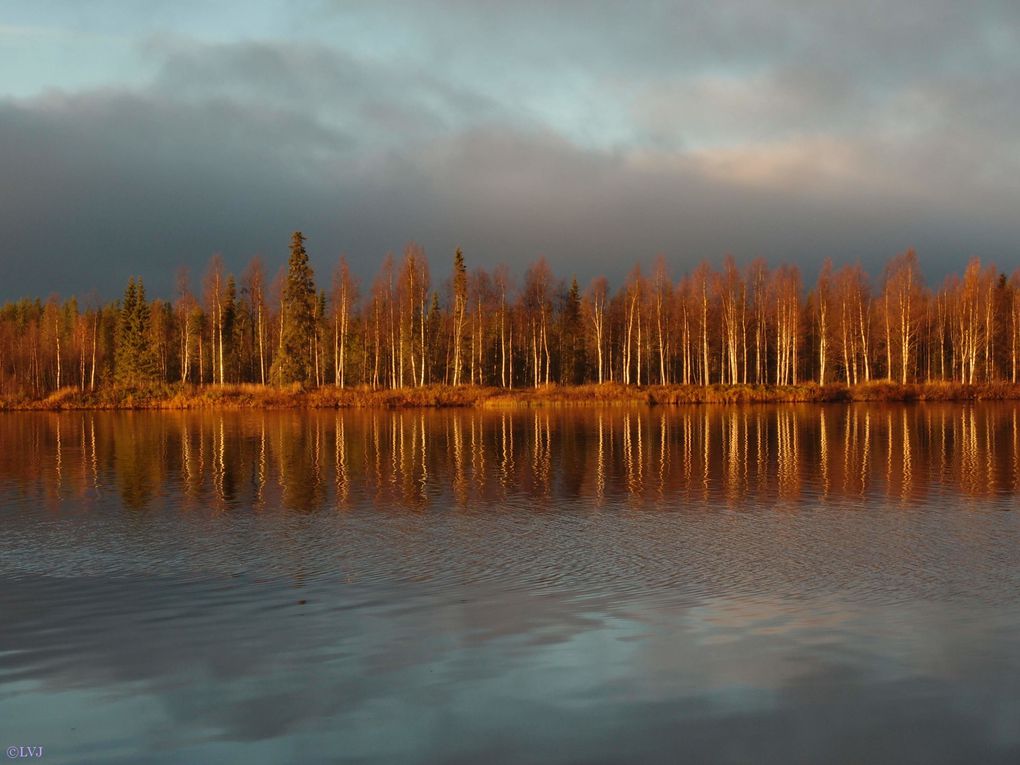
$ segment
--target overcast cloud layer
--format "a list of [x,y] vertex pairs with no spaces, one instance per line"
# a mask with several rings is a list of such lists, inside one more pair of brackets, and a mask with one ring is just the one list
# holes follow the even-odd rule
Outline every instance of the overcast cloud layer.
[[523,264],[544,254],[559,274],[622,276],[632,263],[665,253],[675,273],[729,251],[743,262],[757,256],[800,263],[810,275],[827,256],[876,268],[891,254],[915,245],[931,282],[978,254],[1008,272],[1020,265],[1020,4],[1008,3],[729,2],[725,3],[333,2],[207,4],[184,2],[153,12],[148,3],[35,1],[0,13],[0,299],[27,294],[118,293],[129,274],[141,274],[155,293],[169,294],[177,267],[188,264],[197,275],[217,250],[236,271],[254,254],[263,253],[273,270],[284,261],[289,231],[303,229],[318,272],[326,274],[341,251],[368,277],[386,252],[418,240],[442,276],[454,247],[462,245],[470,264]]

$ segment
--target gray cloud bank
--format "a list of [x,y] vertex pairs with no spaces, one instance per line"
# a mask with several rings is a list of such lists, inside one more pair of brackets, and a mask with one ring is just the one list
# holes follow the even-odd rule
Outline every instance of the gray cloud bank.
[[[441,274],[454,247],[462,246],[471,264],[522,264],[544,254],[559,274],[622,276],[632,263],[665,253],[675,272],[724,253],[800,263],[810,274],[825,256],[875,267],[896,251],[916,245],[931,281],[977,254],[1010,271],[1019,265],[1020,144],[1020,13],[1007,4],[928,4],[914,9],[790,3],[723,4],[716,10],[660,5],[624,14],[616,4],[543,6],[451,3],[383,6],[412,40],[405,53],[370,56],[342,44],[354,21],[323,3],[309,22],[340,41],[329,44],[300,28],[291,38],[214,42],[167,36],[143,40],[139,53],[157,72],[145,86],[117,85],[77,92],[53,89],[30,98],[0,100],[0,298],[55,292],[117,294],[129,274],[141,274],[157,293],[168,294],[179,265],[200,273],[215,250],[236,270],[258,252],[274,267],[283,262],[289,231],[303,229],[320,274],[344,251],[362,276],[372,275],[381,256],[412,239],[422,243]],[[360,30],[383,23],[366,10]]]

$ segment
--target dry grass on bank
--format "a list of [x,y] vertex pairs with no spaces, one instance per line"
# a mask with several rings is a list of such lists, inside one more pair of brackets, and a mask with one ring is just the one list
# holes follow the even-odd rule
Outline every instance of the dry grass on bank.
[[185,410],[194,409],[282,409],[305,408],[373,408],[474,406],[495,390],[470,386],[431,386],[393,390],[386,389],[374,390],[366,386],[343,388],[328,386],[306,389],[298,385],[278,387],[249,384],[199,386],[175,384],[138,387],[108,387],[92,391],[64,388],[42,399],[18,398],[0,398],[0,409],[32,410],[133,409]]
[[613,383],[567,386],[553,385],[509,390],[476,386],[452,386],[434,385],[417,388],[374,390],[366,386],[339,389],[332,386],[310,389],[293,386],[280,388],[250,384],[205,386],[179,385],[156,385],[139,388],[113,387],[86,392],[67,387],[37,401],[26,397],[0,398],[0,409],[19,410],[144,409],[183,410],[200,409],[381,408],[474,407],[491,408],[565,406],[733,404],[790,402],[794,403],[1013,400],[1020,400],[1020,385],[1005,382],[973,385],[943,382],[904,385],[886,380],[851,387],[841,384],[822,386],[812,383],[793,386],[711,385],[629,386]]

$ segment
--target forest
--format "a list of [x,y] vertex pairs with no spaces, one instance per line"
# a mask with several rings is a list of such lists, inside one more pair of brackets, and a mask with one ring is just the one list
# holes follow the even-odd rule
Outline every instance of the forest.
[[0,307],[0,394],[6,402],[41,400],[57,392],[129,389],[148,386],[289,386],[309,389],[405,390],[430,386],[477,386],[501,391],[613,383],[615,389],[649,386],[860,386],[884,380],[899,384],[1017,384],[1020,371],[1020,269],[1009,276],[975,258],[936,288],[927,287],[913,249],[894,256],[875,281],[858,264],[837,266],[826,260],[815,284],[805,285],[796,266],[755,261],[741,269],[730,256],[716,268],[705,261],[685,274],[673,275],[662,256],[647,274],[638,266],[615,288],[602,276],[583,286],[554,274],[544,259],[535,260],[518,279],[503,264],[490,271],[469,267],[459,248],[452,256],[449,277],[434,281],[423,247],[408,243],[400,259],[387,254],[371,284],[360,284],[342,256],[326,279],[316,280],[301,232],[293,232],[288,263],[271,279],[262,260],[254,257],[239,276],[228,272],[220,255],[213,255],[198,287],[182,268],[173,299],[148,299],[142,279],[131,278],[120,300],[106,303],[75,298],[22,299]]

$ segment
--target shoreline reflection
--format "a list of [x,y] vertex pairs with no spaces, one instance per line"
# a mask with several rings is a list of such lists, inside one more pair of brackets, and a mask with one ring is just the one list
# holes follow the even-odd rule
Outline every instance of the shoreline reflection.
[[156,413],[134,412],[17,413],[0,416],[0,442],[20,446],[0,452],[0,479],[17,494],[48,507],[88,507],[112,493],[131,511],[154,507],[172,496],[183,509],[278,508],[304,512],[372,505],[413,509],[482,507],[521,497],[538,506],[566,501],[599,508],[612,499],[636,507],[678,508],[709,505],[737,509],[749,504],[794,507],[820,502],[877,498],[915,505],[945,494],[982,498],[1013,495],[1020,490],[1020,410],[1016,404],[991,403],[971,405],[804,405],[741,407],[401,411]]

